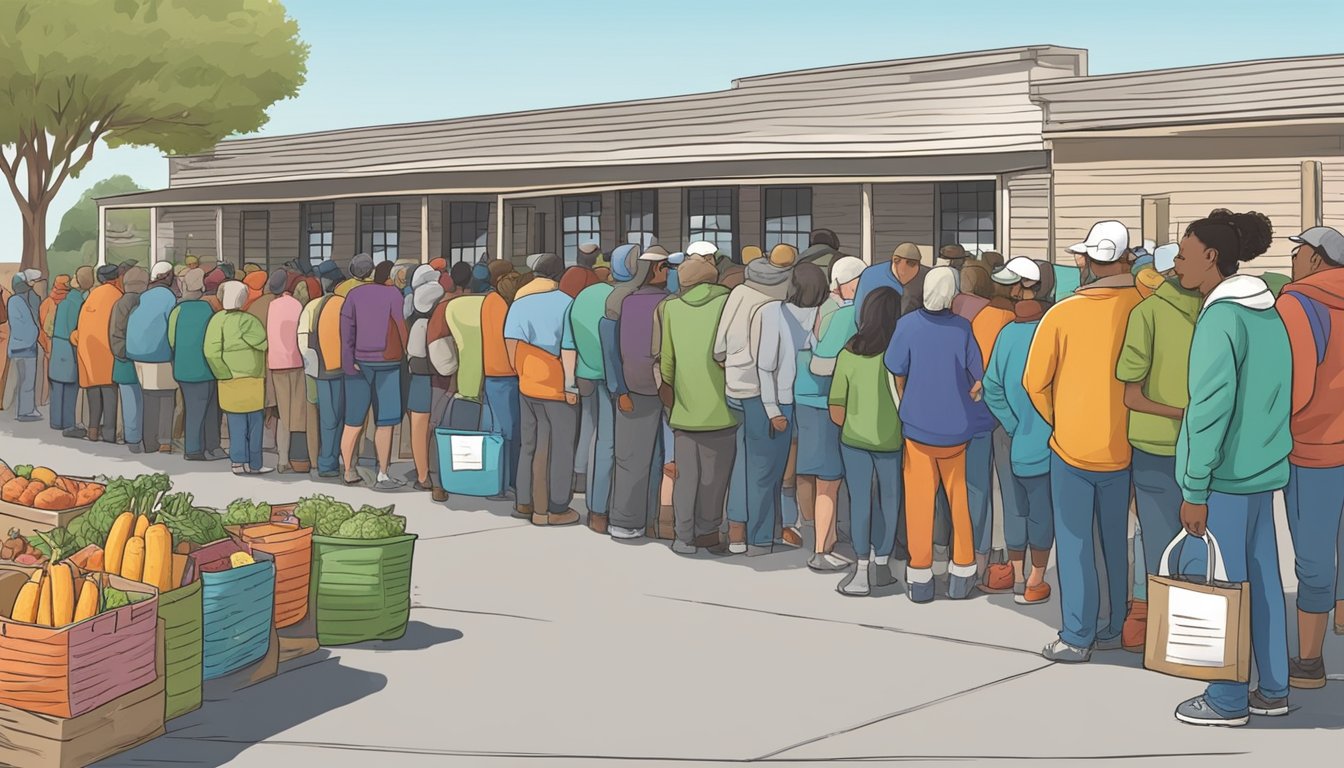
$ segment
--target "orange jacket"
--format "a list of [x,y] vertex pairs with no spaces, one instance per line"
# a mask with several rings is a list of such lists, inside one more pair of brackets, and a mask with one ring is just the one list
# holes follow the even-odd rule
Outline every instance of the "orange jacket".
[[[1310,468],[1328,468],[1344,466],[1344,374],[1344,268],[1320,272],[1285,286],[1277,301],[1277,309],[1288,333],[1292,357],[1292,407],[1291,428],[1294,444],[1290,459],[1294,465]],[[1316,303],[1310,310],[1325,316],[1316,318],[1317,330],[1313,331],[1313,322],[1299,296]],[[1318,333],[1329,334],[1323,350],[1318,348]]]
[[114,360],[110,345],[110,324],[113,307],[124,293],[116,283],[106,283],[93,288],[80,310],[76,328],[71,337],[71,343],[75,346],[81,387],[108,386],[113,384],[112,374]]
[[505,345],[503,331],[509,305],[498,292],[491,292],[485,298],[482,305],[481,323],[483,350],[484,376],[489,377],[511,377],[517,375],[513,368]]

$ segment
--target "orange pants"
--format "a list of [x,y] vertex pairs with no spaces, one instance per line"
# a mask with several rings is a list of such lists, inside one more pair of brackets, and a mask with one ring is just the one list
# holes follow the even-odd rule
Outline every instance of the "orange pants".
[[949,503],[953,530],[952,551],[952,564],[963,566],[973,565],[975,561],[973,532],[968,503],[966,480],[966,444],[947,447],[930,446],[906,439],[904,454],[904,474],[907,538],[907,544],[910,556],[909,567],[913,569],[930,569],[933,561],[933,536],[937,487],[941,483]]

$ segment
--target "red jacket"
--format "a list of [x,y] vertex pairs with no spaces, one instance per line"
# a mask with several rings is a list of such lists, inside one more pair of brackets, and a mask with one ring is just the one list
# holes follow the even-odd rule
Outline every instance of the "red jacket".
[[1277,308],[1288,332],[1293,359],[1291,430],[1295,442],[1289,461],[1298,466],[1312,468],[1344,467],[1344,360],[1344,267],[1320,272],[1285,286],[1277,302]]

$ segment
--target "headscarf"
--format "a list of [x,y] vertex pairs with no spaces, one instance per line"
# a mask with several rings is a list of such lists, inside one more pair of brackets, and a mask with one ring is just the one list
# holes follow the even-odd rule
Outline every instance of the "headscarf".
[[405,295],[403,305],[403,316],[408,319],[415,313],[415,308],[417,292],[421,287],[433,284],[439,287],[439,292],[434,301],[443,295],[443,289],[438,280],[440,273],[429,264],[418,266],[412,276],[409,285],[410,293]]
[[605,304],[605,317],[618,320],[624,299],[644,285],[654,262],[640,260],[640,249],[632,243],[615,248],[612,255],[612,271],[617,283],[609,295]]
[[923,293],[923,307],[930,312],[939,312],[949,310],[954,299],[959,292],[959,274],[955,268],[948,266],[940,266],[932,269],[925,277]]
[[472,278],[470,284],[470,292],[479,294],[487,292],[490,288],[490,283],[491,273],[488,264],[482,262],[473,265],[472,272]]
[[260,266],[254,263],[246,263],[243,267],[243,273],[245,276],[264,271]]
[[268,275],[262,271],[253,271],[245,276],[242,282],[247,289],[248,293],[245,305],[250,305],[263,295],[263,290],[268,281]]
[[181,297],[184,301],[201,299],[204,294],[204,280],[205,276],[201,269],[194,267],[184,272],[181,278],[180,283],[182,292]]
[[676,270],[681,291],[688,291],[696,285],[703,283],[714,283],[718,277],[717,267],[713,262],[700,257],[688,257]]
[[126,270],[122,277],[122,285],[124,293],[129,294],[135,294],[142,293],[149,288],[149,272],[142,267],[138,266],[132,266]]
[[241,311],[248,301],[249,291],[248,286],[242,282],[230,280],[221,284],[217,292],[223,311]]
[[171,263],[167,262],[157,262],[152,267],[149,273],[149,280],[151,284],[160,284],[169,287],[171,287],[174,278],[173,267]]
[[20,298],[29,306],[34,322],[40,325],[40,311],[42,301],[32,289],[31,278],[26,272],[33,272],[37,270],[25,270],[15,275],[12,281],[12,285],[14,296]]
[[53,282],[49,293],[49,297],[53,303],[53,305],[57,305],[66,298],[71,289],[71,278],[66,275],[58,275]]
[[266,282],[266,290],[273,295],[282,295],[290,288],[290,272],[286,269],[280,268],[271,271]]

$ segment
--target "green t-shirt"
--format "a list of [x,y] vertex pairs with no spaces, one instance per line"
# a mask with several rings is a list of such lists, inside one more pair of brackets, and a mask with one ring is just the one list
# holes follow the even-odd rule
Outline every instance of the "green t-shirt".
[[840,442],[851,447],[874,452],[895,452],[901,450],[903,440],[901,423],[894,395],[894,383],[883,361],[883,354],[862,357],[844,349],[838,356],[832,380],[828,403],[845,409],[846,413]]
[[[1181,409],[1187,408],[1189,399],[1187,379],[1191,341],[1202,300],[1198,294],[1183,290],[1169,280],[1160,286],[1155,294],[1145,299],[1131,311],[1121,352],[1117,362],[1117,379],[1126,383],[1142,382],[1145,396],[1157,403]],[[1174,456],[1181,421],[1135,411],[1129,413],[1128,436],[1131,445],[1145,452],[1160,456]]]

